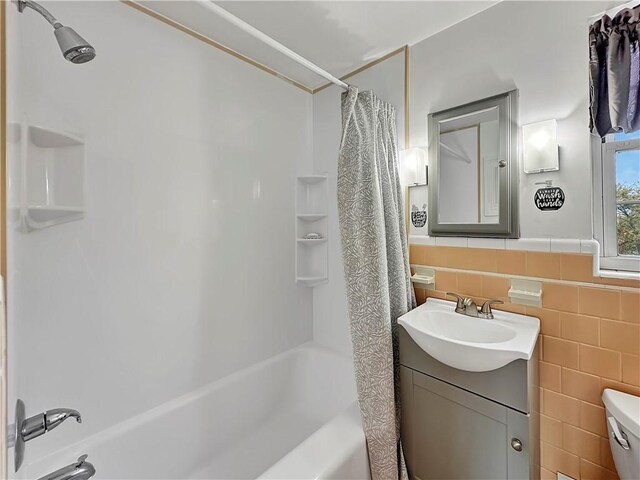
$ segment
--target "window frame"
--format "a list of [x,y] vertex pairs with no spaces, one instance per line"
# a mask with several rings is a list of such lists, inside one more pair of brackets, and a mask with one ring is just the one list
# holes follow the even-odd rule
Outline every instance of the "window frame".
[[640,149],[640,139],[621,140],[615,141],[612,134],[607,136],[602,140],[595,136],[594,142],[600,143],[591,150],[599,154],[594,156],[594,231],[596,239],[600,244],[600,270],[617,271],[624,273],[640,273],[640,257],[628,255],[618,255],[617,248],[617,209],[616,186],[616,153],[620,151]]

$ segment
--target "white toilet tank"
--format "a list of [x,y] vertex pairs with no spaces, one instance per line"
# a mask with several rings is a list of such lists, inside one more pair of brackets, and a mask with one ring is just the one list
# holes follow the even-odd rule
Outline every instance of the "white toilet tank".
[[618,474],[621,480],[640,480],[640,397],[635,396],[609,389],[605,389],[602,397],[606,410],[606,416],[610,447],[612,452]]

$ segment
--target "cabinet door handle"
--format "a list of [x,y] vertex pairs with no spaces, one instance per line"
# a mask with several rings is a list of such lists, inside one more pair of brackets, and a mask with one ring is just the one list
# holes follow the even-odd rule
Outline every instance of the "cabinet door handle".
[[517,438],[512,438],[511,441],[511,446],[515,451],[520,452],[523,450],[523,445],[521,441]]

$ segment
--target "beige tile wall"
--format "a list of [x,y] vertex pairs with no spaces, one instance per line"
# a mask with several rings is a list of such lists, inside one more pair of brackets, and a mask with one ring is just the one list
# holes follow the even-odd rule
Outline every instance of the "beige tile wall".
[[[580,480],[617,479],[609,448],[601,393],[607,387],[640,396],[640,281],[607,279],[592,276],[592,257],[588,255],[412,245],[410,249],[411,264],[430,266],[436,268],[436,290],[415,289],[419,304],[429,297],[446,298],[445,291],[452,291],[473,297],[478,302],[491,298],[500,299],[506,303],[495,308],[539,317],[541,322],[540,394],[541,398],[541,479],[552,479],[558,471]],[[511,304],[507,295],[509,280],[500,274],[531,277],[543,280],[543,302],[542,309]]]

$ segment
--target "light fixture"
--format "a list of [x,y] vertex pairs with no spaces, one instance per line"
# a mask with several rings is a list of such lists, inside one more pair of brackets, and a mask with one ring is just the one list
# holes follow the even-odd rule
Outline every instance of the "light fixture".
[[400,179],[403,186],[425,185],[427,182],[427,165],[426,152],[424,148],[416,147],[412,147],[400,151]]
[[554,171],[559,170],[559,159],[556,127],[557,123],[555,119],[530,124],[522,126],[523,144],[523,167],[525,173],[536,173]]

